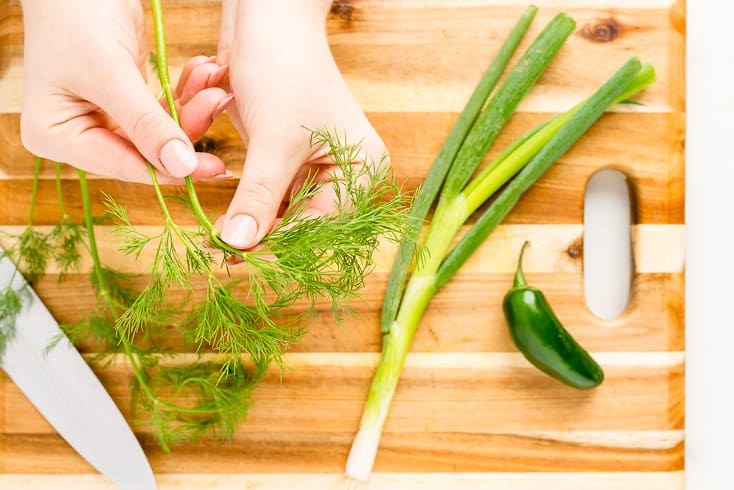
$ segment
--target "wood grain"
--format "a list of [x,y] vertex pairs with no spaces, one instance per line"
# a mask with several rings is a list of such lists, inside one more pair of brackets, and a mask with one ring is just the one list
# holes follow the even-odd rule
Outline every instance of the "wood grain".
[[[418,488],[426,490],[452,490],[459,488],[470,490],[586,490],[627,490],[634,488],[649,490],[682,490],[684,486],[683,471],[664,471],[660,472],[511,473],[500,474],[472,473],[373,473],[369,482],[362,486],[362,490],[401,490],[409,488]],[[194,474],[162,474],[158,479],[159,489],[164,490],[204,488],[211,490],[240,490],[244,488],[255,488],[259,490],[273,490],[287,488],[295,481],[301,490],[342,490],[345,486],[344,478],[338,475],[301,473],[293,475],[271,474]],[[0,484],[5,488],[12,488],[6,485],[15,484],[26,490],[45,490],[52,485],[55,490],[117,490],[114,486],[99,476],[87,475],[38,475],[0,476]]]
[[[347,2],[349,14],[331,15],[327,26],[331,47],[338,65],[365,111],[458,112],[463,106],[480,75],[525,7],[526,2],[492,1],[465,3],[458,9],[452,0],[444,0],[429,3],[354,0]],[[577,35],[565,47],[522,106],[522,111],[558,111],[568,107],[582,94],[591,93],[632,54],[655,65],[661,80],[642,97],[652,111],[682,110],[683,45],[680,41],[681,24],[670,21],[675,2],[643,1],[630,8],[616,8],[613,1],[583,0],[541,9],[518,54],[561,7],[578,21]],[[176,78],[186,60],[196,54],[215,54],[219,24],[219,1],[166,1],[166,21],[172,77]],[[18,112],[20,108],[20,85],[22,78],[22,21],[17,1],[6,0],[5,16],[0,19],[0,34],[3,38],[5,63],[4,74],[0,79],[0,112]],[[594,34],[613,24],[617,35],[610,41]],[[152,46],[152,27],[148,16],[148,40]]]
[[[507,489],[682,490],[684,485],[684,286],[685,2],[681,0],[545,0],[523,48],[559,9],[577,18],[575,32],[498,139],[487,161],[522,133],[593,92],[616,68],[633,55],[654,64],[659,81],[638,97],[646,106],[623,106],[606,115],[528,193],[504,223],[431,303],[415,338],[387,425],[373,476],[363,489]],[[354,316],[341,329],[327,311],[320,312],[303,343],[289,353],[283,379],[275,368],[255,392],[250,417],[231,443],[209,440],[163,453],[144,424],[133,424],[163,488],[344,489],[343,467],[380,347],[379,310],[396,247],[383,244]],[[396,178],[410,191],[420,185],[451,126],[487,64],[526,4],[513,0],[339,0],[333,6],[327,24],[330,46],[347,83],[388,147]],[[633,246],[636,271],[629,307],[620,318],[605,322],[588,313],[583,297],[582,193],[590,175],[610,166],[629,176],[634,200]],[[520,245],[527,238],[533,243],[524,262],[529,281],[541,288],[568,329],[603,365],[608,378],[600,388],[590,393],[573,391],[535,371],[515,350],[508,337],[499,301],[509,285]],[[100,490],[113,488],[57,435],[10,381],[0,376],[0,488]],[[23,75],[22,14],[18,0],[0,0],[0,231],[0,244],[8,246],[26,221],[33,158],[21,146],[19,130]],[[174,79],[189,56],[215,52],[220,18],[218,0],[165,0],[166,24]],[[83,318],[95,302],[87,278],[90,263],[60,285],[55,264],[36,290],[58,320],[69,323]],[[152,231],[161,223],[150,188],[94,176],[89,182],[96,197],[103,189],[126,205],[134,222]],[[238,178],[247,152],[227,117],[214,124],[200,144],[222,158]],[[119,358],[107,369],[94,368],[128,418],[130,367]],[[35,223],[43,227],[59,220],[51,163],[44,163]],[[118,254],[109,223],[98,230],[103,261],[128,272],[145,272],[146,253],[138,264]],[[237,183],[199,184],[204,207],[214,215],[224,212]],[[75,171],[64,168],[64,190],[67,206],[77,221],[81,215]],[[182,208],[173,211],[181,223],[194,224]],[[182,351],[182,339],[171,335],[166,345]],[[145,9],[149,43],[152,38],[150,15]],[[97,198],[94,212],[105,211]],[[90,355],[94,346],[80,345]]]
[[[383,448],[377,463],[376,471],[400,471],[406,464],[413,471],[554,471],[562,460],[567,471],[652,471],[681,469],[683,385],[681,354],[647,353],[597,354],[608,376],[602,388],[593,392],[577,392],[539,373],[518,354],[484,354],[464,355],[443,353],[410,355],[386,426]],[[288,359],[283,381],[274,369],[259,388],[246,425],[238,432],[232,444],[223,445],[212,458],[201,458],[201,450],[212,442],[175,449],[172,456],[163,456],[148,436],[142,436],[157,471],[168,472],[185,465],[189,472],[211,471],[280,472],[307,471],[338,472],[348,449],[377,355],[333,354],[293,355]],[[13,454],[31,441],[52,440],[57,437],[14,386],[8,384],[6,441]],[[98,373],[127,416],[127,384],[131,375],[125,362],[120,362]],[[62,446],[47,443],[46,450],[56,458],[65,452]],[[32,469],[19,461],[18,473]],[[145,426],[133,426],[141,433],[145,433]],[[437,451],[435,441],[441,441],[442,449]],[[79,458],[68,450],[70,459]],[[73,465],[65,471],[77,472]],[[27,464],[38,465],[38,459]]]
[[[684,207],[683,192],[683,160],[678,156],[682,153],[684,120],[680,114],[634,114],[624,113],[607,115],[527,193],[526,197],[506,220],[511,223],[580,223],[582,219],[582,197],[585,184],[594,172],[604,168],[616,168],[629,176],[636,202],[636,220],[641,223],[682,223]],[[377,130],[385,136],[396,178],[408,190],[414,190],[426,175],[456,115],[452,113],[390,114],[378,113],[369,115]],[[18,126],[17,115],[0,115],[0,142],[7,149],[0,157],[0,171],[6,175],[0,182],[0,208],[7,211],[7,223],[20,224],[27,220],[27,201],[31,184],[33,157],[20,146],[19,134],[11,129]],[[90,182],[93,193],[104,191],[114,196],[127,206],[132,220],[140,224],[154,224],[160,221],[158,214],[149,211],[155,208],[155,198],[150,188],[142,185],[128,185],[106,180]],[[241,175],[244,150],[229,122],[225,121],[214,126],[206,137],[207,145],[226,162],[236,176]],[[551,117],[549,113],[535,114],[518,113],[502,134],[488,156],[487,162],[528,129]],[[198,184],[203,201],[215,216],[224,212],[236,185],[233,181],[216,185],[209,183]],[[52,182],[43,182],[40,187],[39,204],[39,224],[48,223],[58,219],[55,188]],[[66,187],[66,198],[76,217],[81,214],[77,184],[70,181]],[[44,178],[54,178],[54,166],[48,163],[44,166]],[[402,127],[413,127],[413,136],[406,138],[399,137]],[[179,208],[175,218],[192,222],[187,213]],[[66,175],[75,178],[75,171],[68,169]]]

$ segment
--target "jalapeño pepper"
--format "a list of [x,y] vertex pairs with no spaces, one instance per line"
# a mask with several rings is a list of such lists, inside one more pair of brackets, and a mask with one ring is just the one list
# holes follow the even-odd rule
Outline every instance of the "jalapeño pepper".
[[512,288],[506,295],[503,302],[504,312],[511,336],[516,346],[530,362],[543,372],[570,386],[580,389],[591,389],[603,382],[604,374],[602,369],[583,347],[576,342],[556,317],[542,292],[528,285],[522,270],[522,258],[528,242],[525,242],[520,254]]

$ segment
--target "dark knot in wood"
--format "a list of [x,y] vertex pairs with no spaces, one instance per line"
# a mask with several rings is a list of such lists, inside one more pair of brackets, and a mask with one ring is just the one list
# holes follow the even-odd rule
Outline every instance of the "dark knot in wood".
[[214,139],[207,137],[203,137],[198,141],[194,143],[195,151],[199,152],[214,153],[216,150],[218,145]]
[[330,10],[330,15],[339,17],[345,21],[351,21],[355,10],[355,7],[352,5],[350,0],[335,0],[332,4]]
[[568,246],[566,252],[571,259],[578,259],[583,257],[583,237],[578,237],[575,241]]
[[622,30],[621,24],[615,19],[610,17],[610,18],[599,20],[595,22],[585,24],[580,33],[584,38],[593,42],[602,43],[606,43],[611,42],[618,38]]

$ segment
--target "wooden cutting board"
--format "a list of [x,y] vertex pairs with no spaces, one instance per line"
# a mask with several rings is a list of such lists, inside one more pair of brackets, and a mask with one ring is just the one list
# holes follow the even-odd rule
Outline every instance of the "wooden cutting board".
[[[541,9],[523,48],[560,9],[575,17],[578,27],[494,145],[492,156],[531,126],[590,94],[631,55],[653,63],[660,79],[639,98],[646,106],[625,106],[606,116],[533,188],[475,256],[433,300],[416,335],[387,423],[369,489],[666,489],[683,489],[684,405],[684,77],[685,5],[683,0],[550,0],[538,2]],[[343,488],[342,471],[380,348],[379,310],[395,248],[382,247],[376,272],[370,277],[357,315],[341,330],[326,311],[311,324],[309,336],[288,355],[283,381],[275,368],[255,393],[250,417],[231,443],[207,441],[163,454],[144,426],[134,426],[163,488],[260,489],[293,488],[314,489]],[[411,189],[420,183],[474,85],[526,4],[515,0],[356,0],[335,2],[327,25],[334,56],[354,93],[389,148],[397,177]],[[596,171],[610,166],[628,174],[635,194],[634,252],[636,272],[629,309],[615,321],[600,321],[585,308],[582,285],[582,205],[585,182]],[[501,298],[510,285],[518,249],[525,239],[533,241],[524,265],[529,281],[543,289],[565,326],[600,360],[608,377],[594,392],[577,392],[543,376],[513,349],[501,313]],[[102,478],[57,435],[8,379],[0,379],[0,489],[113,489],[112,485]],[[21,147],[19,132],[22,68],[22,19],[18,0],[0,0],[0,230],[12,231],[26,222],[33,158]],[[220,14],[217,0],[173,0],[164,2],[171,62],[175,74],[190,55],[215,53]],[[60,323],[81,319],[93,304],[84,264],[84,270],[60,286],[53,270],[37,290]],[[161,223],[150,188],[95,178],[91,191],[105,190],[127,205],[134,223],[154,226]],[[226,116],[216,122],[203,141],[239,176],[244,149]],[[122,361],[97,373],[127,416],[129,369]],[[50,226],[58,220],[51,164],[44,166],[36,223]],[[202,200],[213,215],[224,211],[236,183],[200,185]],[[99,228],[104,262],[128,270],[142,270],[115,252],[109,228]],[[82,214],[73,170],[67,169],[66,202],[77,217]]]

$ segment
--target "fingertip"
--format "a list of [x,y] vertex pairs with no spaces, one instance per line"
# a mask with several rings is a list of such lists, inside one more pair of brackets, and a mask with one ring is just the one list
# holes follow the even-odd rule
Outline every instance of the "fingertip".
[[228,180],[233,178],[234,174],[230,171],[229,170],[225,170],[225,172],[204,180],[213,181]]
[[181,140],[173,139],[164,144],[161,148],[159,155],[159,160],[167,172],[173,177],[182,178],[191,175],[196,169],[198,165],[198,160],[194,149]]
[[207,88],[218,87],[229,73],[229,65],[223,65],[213,71],[209,76],[205,85]]
[[255,238],[257,233],[257,223],[253,217],[246,214],[239,214],[232,217],[225,221],[221,235],[222,240],[231,246],[240,249],[245,249],[254,245]]
[[220,177],[216,180],[230,178],[234,175],[227,170],[225,163],[218,156],[208,153],[196,152],[197,166],[191,176],[196,181],[211,180]]
[[230,94],[227,96],[218,103],[213,112],[211,118],[213,122],[217,117],[218,117],[230,106],[234,99],[234,94]]

